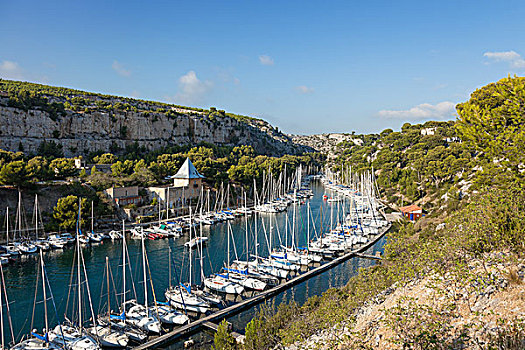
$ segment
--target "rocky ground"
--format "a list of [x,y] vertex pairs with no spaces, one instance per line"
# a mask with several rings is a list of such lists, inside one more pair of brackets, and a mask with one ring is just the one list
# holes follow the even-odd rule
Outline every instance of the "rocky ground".
[[440,345],[431,349],[487,349],[498,343],[502,349],[525,349],[522,336],[525,316],[525,260],[508,259],[505,253],[497,253],[488,260],[473,259],[468,264],[469,273],[460,275],[453,271],[440,275],[425,276],[404,286],[396,285],[386,290],[355,312],[353,318],[332,328],[320,331],[306,340],[287,347],[288,350],[319,349],[386,349],[425,348],[423,344],[431,343]]

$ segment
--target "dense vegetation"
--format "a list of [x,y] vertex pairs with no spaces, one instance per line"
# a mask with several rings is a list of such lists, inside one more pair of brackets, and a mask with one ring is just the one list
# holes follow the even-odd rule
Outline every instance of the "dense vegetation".
[[145,113],[152,112],[164,113],[168,116],[186,115],[214,117],[223,116],[233,118],[245,123],[262,122],[262,120],[251,117],[229,113],[212,107],[208,110],[200,108],[182,106],[160,102],[136,99],[127,97],[115,96],[83,91],[62,87],[58,87],[26,82],[6,80],[0,79],[0,91],[7,93],[8,97],[7,105],[23,109],[40,109],[50,113],[51,118],[55,119],[67,110],[81,112],[98,111],[105,112],[132,111]]
[[477,161],[471,149],[458,138],[454,121],[429,123],[413,125],[406,123],[399,132],[395,132],[390,129],[385,130],[377,135],[357,135],[364,141],[362,146],[346,141],[338,146],[338,156],[334,162],[334,169],[339,170],[343,166],[352,166],[352,171],[360,172],[366,169],[374,169],[377,176],[377,181],[384,195],[390,202],[400,204],[419,200],[426,203],[437,202],[443,194],[450,192],[451,198],[461,198],[460,190],[457,186],[462,180],[469,180]]
[[[73,158],[63,158],[55,143],[49,142],[43,147],[43,156],[27,157],[21,152],[11,152],[0,150],[0,184],[14,186],[21,188],[30,187],[38,182],[52,180],[72,178],[80,178],[100,190],[116,185],[134,185],[145,186],[165,182],[167,176],[175,174],[187,157],[191,159],[195,166],[206,178],[211,185],[216,185],[227,181],[248,186],[252,185],[254,178],[260,182],[264,173],[271,172],[276,175],[286,168],[291,174],[299,164],[306,166],[320,165],[322,158],[319,154],[307,154],[300,156],[287,155],[280,157],[257,155],[251,146],[227,147],[217,147],[210,145],[194,147],[180,147],[169,149],[175,153],[148,152],[141,150],[131,150],[124,156],[118,157],[111,153],[104,153],[98,152],[91,155],[87,162],[94,165],[91,169],[79,171],[75,166]],[[110,165],[110,174],[97,170],[97,165]]]
[[353,171],[360,171],[374,168],[378,183],[386,199],[391,203],[399,204],[417,201],[430,207],[436,207],[445,203],[444,196],[450,209],[457,207],[459,201],[469,194],[491,184],[504,182],[508,178],[522,178],[525,161],[525,133],[523,127],[525,108],[525,78],[510,77],[488,85],[473,92],[470,100],[457,106],[459,118],[455,121],[438,122],[434,121],[413,125],[406,122],[398,133],[388,128],[379,134],[361,135],[354,136],[364,141],[361,146],[349,141],[338,144],[337,157],[331,164],[336,171],[351,166]]
[[[458,105],[459,119],[455,122],[432,122],[415,126],[407,124],[397,133],[387,130],[380,134],[363,137],[364,146],[341,145],[341,154],[336,163],[343,160],[358,169],[374,168],[385,193],[389,195],[397,194],[414,200],[428,196],[436,196],[464,182],[476,189],[454,207],[458,210],[446,211],[446,219],[424,218],[416,224],[402,223],[389,232],[382,263],[371,268],[363,269],[343,288],[330,289],[321,296],[311,297],[302,307],[294,303],[263,307],[246,327],[245,349],[266,349],[301,341],[320,330],[342,324],[351,330],[359,308],[391,292],[392,288],[410,285],[426,279],[441,303],[420,304],[414,298],[384,311],[376,325],[388,330],[391,344],[403,349],[456,349],[470,347],[484,349],[522,349],[525,342],[525,320],[497,314],[498,322],[489,334],[478,332],[486,327],[484,317],[494,317],[483,310],[473,311],[473,305],[490,289],[507,288],[498,283],[490,266],[506,266],[507,280],[515,284],[524,283],[516,272],[525,255],[525,188],[523,181],[525,118],[525,79],[509,77],[475,91],[468,102]],[[350,332],[333,344],[333,348],[373,349],[364,334]],[[461,321],[462,327],[453,327],[461,317],[460,304],[471,310],[472,318]],[[435,135],[421,135],[421,129],[436,126]],[[459,136],[462,142],[447,142],[443,138]],[[236,348],[230,345],[216,349]],[[389,185],[394,191],[387,190]]]
[[[261,185],[264,173],[280,174],[286,168],[289,176],[301,164],[305,166],[319,166],[323,158],[318,154],[308,154],[300,156],[287,155],[280,157],[257,155],[251,146],[227,147],[219,147],[211,145],[204,145],[196,147],[177,147],[151,152],[139,148],[129,149],[125,155],[118,157],[111,153],[94,152],[87,160],[92,167],[87,169],[77,169],[74,163],[76,159],[63,157],[59,147],[52,141],[41,145],[41,155],[30,158],[21,152],[11,152],[0,150],[0,185],[14,186],[22,190],[37,190],[40,183],[47,184],[59,180],[71,189],[65,193],[68,203],[59,201],[52,214],[47,215],[49,219],[47,228],[52,230],[73,228],[78,206],[70,195],[80,196],[94,202],[96,215],[107,215],[112,212],[110,205],[102,191],[113,186],[125,186],[136,185],[143,187],[170,183],[167,177],[176,173],[187,157],[191,159],[198,171],[206,177],[205,182],[212,187],[219,188],[222,184],[231,183],[242,186],[249,191],[253,185],[254,178]],[[107,166],[108,172],[96,168],[101,166]],[[87,208],[82,204],[83,210]],[[75,204],[77,209],[72,209]]]

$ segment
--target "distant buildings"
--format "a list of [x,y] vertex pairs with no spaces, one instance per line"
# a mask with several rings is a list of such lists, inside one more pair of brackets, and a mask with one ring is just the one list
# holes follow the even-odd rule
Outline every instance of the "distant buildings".
[[436,127],[428,127],[430,128],[425,128],[421,129],[421,135],[435,135]]
[[415,221],[420,218],[422,217],[423,213],[422,208],[416,205],[410,205],[403,207],[399,208],[400,211],[404,217],[411,221]]

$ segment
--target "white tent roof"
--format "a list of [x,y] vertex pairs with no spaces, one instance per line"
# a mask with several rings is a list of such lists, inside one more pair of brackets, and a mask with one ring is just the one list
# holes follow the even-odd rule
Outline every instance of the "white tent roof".
[[188,157],[176,174],[170,177],[170,178],[175,179],[173,178],[182,179],[190,179],[205,178],[204,176],[200,174],[192,163]]

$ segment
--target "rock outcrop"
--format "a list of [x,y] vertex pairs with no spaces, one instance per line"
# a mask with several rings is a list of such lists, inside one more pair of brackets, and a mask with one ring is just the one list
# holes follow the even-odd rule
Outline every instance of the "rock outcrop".
[[363,140],[355,136],[349,134],[341,133],[328,133],[326,134],[304,135],[290,135],[294,143],[308,147],[325,154],[330,158],[335,157],[338,144],[345,141],[352,142],[357,145],[363,145]]
[[309,150],[310,148],[293,143],[291,138],[281,133],[264,121],[256,119],[243,121],[228,116],[200,114],[169,114],[161,112],[123,111],[80,111],[66,110],[65,114],[53,118],[45,111],[37,109],[27,110],[0,105],[0,149],[18,151],[22,148],[25,152],[36,153],[39,146],[43,141],[53,141],[62,146],[65,156],[85,155],[98,150],[118,152],[134,144],[152,150],[175,145],[194,145],[204,142],[226,146],[251,145],[259,153],[275,155],[294,154]]

